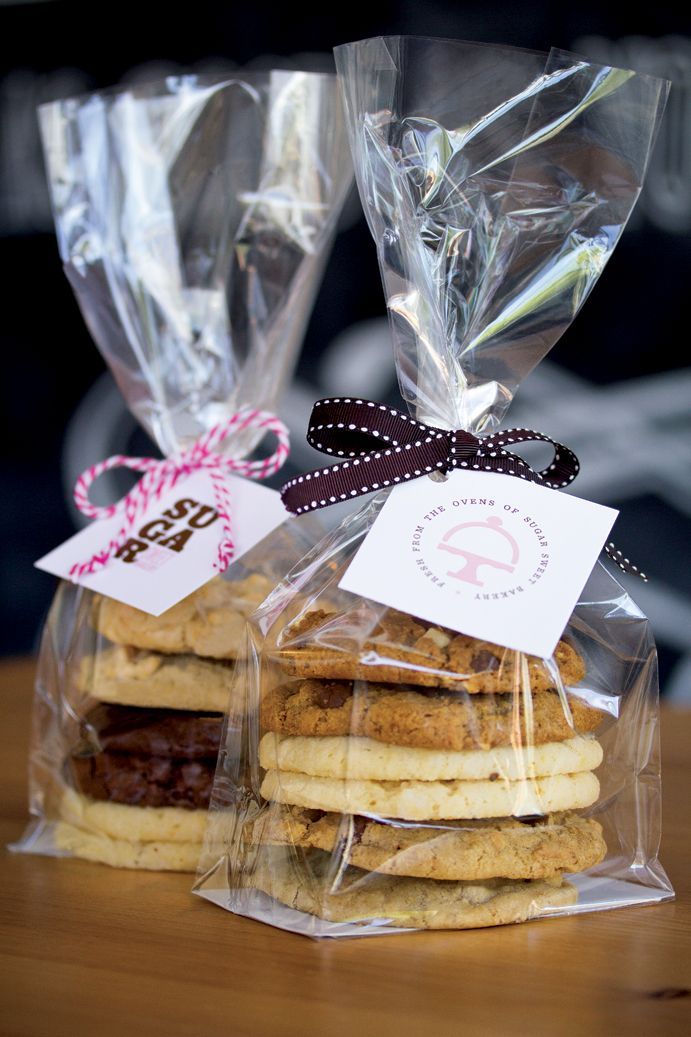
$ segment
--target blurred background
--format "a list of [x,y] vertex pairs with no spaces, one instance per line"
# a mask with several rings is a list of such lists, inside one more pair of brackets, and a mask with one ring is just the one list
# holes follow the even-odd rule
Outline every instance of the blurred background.
[[[59,262],[34,111],[39,103],[118,84],[125,85],[189,71],[225,74],[240,66],[332,70],[331,48],[336,44],[379,34],[410,33],[501,43],[543,50],[555,45],[600,61],[670,78],[673,87],[643,194],[611,262],[574,325],[522,387],[510,416],[511,424],[529,424],[572,446],[583,464],[576,493],[621,509],[615,540],[651,577],[647,585],[622,577],[638,604],[651,617],[659,647],[663,692],[668,699],[691,702],[691,373],[687,360],[691,219],[691,16],[677,3],[623,7],[587,0],[572,4],[420,0],[382,0],[360,15],[335,5],[238,4],[198,0],[181,15],[169,5],[124,0],[112,7],[73,0],[0,0],[0,257],[3,278],[0,515],[0,653],[15,654],[32,650],[54,589],[54,579],[32,567],[35,560],[75,531],[77,522],[69,487],[82,467],[117,450],[146,452],[146,439],[126,411],[85,328]],[[318,464],[303,438],[313,399],[334,392],[398,399],[374,245],[354,195],[346,206],[296,374],[281,413],[293,431],[293,469]]]

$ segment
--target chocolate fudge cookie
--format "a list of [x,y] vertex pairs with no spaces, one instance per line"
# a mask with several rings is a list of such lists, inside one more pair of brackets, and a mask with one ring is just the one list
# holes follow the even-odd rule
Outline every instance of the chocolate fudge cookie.
[[144,807],[178,807],[190,809],[204,809],[208,807],[214,775],[223,719],[219,714],[197,714],[180,711],[151,710],[101,704],[90,712],[82,723],[82,738],[73,748],[69,758],[69,765],[75,786],[79,792],[94,800]]

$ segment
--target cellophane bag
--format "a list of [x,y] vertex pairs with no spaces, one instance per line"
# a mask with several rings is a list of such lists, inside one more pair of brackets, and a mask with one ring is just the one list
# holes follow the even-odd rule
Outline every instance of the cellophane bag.
[[[146,86],[53,103],[39,109],[61,258],[85,319],[130,408],[165,456],[180,455],[204,434],[244,408],[274,409],[291,373],[353,171],[335,75],[272,71],[244,73],[219,81],[189,75]],[[305,549],[299,532],[284,538],[279,529],[272,538],[270,555],[258,548],[158,617],[67,582],[58,587],[41,642],[30,753],[30,809],[34,820],[16,850],[83,857],[117,866],[195,871],[235,660],[243,649],[246,618]],[[255,428],[231,433],[216,451],[234,459],[248,456],[263,434]],[[187,499],[182,479],[178,509],[192,530],[207,527],[212,510]],[[167,550],[159,533],[157,550]]]
[[[385,490],[309,550],[249,620],[247,658],[236,674],[243,718],[225,733],[195,892],[227,909],[298,933],[330,937],[423,929],[471,928],[663,900],[673,893],[659,861],[660,795],[656,653],[648,621],[619,583],[598,562],[551,658],[537,658],[471,637],[339,589],[339,583],[390,492]],[[483,432],[499,425],[518,386],[571,322],[610,256],[639,192],[666,93],[664,82],[553,51],[548,55],[465,43],[395,37],[369,40],[335,49],[360,194],[378,250],[402,394],[415,418],[436,427]]]

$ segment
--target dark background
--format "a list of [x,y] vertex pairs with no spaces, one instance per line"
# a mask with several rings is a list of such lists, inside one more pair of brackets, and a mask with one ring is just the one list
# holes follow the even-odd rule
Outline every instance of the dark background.
[[[32,568],[33,561],[75,530],[63,482],[65,433],[76,407],[104,369],[63,276],[54,238],[35,118],[36,104],[63,96],[182,71],[225,71],[241,65],[331,68],[331,46],[378,34],[409,33],[470,39],[541,49],[556,46],[578,51],[593,59],[666,76],[675,83],[643,197],[610,265],[578,319],[558,345],[540,377],[557,377],[563,393],[583,400],[583,424],[599,413],[620,414],[628,451],[647,456],[639,474],[610,488],[606,473],[591,493],[579,484],[576,491],[622,508],[616,538],[653,578],[643,590],[631,579],[625,585],[653,619],[668,696],[691,700],[691,577],[689,573],[691,442],[688,401],[691,384],[687,362],[691,210],[691,27],[679,4],[656,3],[627,9],[580,0],[573,4],[393,2],[368,5],[368,13],[355,16],[353,5],[223,4],[199,0],[178,10],[169,4],[119,2],[115,6],[65,0],[17,3],[0,2],[0,257],[4,292],[0,325],[2,348],[0,518],[0,652],[17,653],[31,650],[54,588],[54,579]],[[355,201],[347,207],[310,327],[290,404],[295,427],[306,427],[308,400],[325,387],[322,359],[325,349],[335,356],[345,328],[384,316],[384,305],[374,246]],[[608,446],[587,440],[581,461],[595,473]],[[558,406],[552,427],[534,426],[558,437]]]

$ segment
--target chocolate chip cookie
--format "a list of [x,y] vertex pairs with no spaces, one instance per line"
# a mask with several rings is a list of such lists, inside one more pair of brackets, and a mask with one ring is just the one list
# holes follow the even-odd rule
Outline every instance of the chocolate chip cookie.
[[252,885],[292,908],[334,922],[371,922],[374,918],[382,928],[464,929],[520,922],[544,913],[552,913],[577,901],[577,890],[562,879],[519,881],[501,878],[462,882],[398,877],[367,872],[351,866],[339,874],[338,889],[334,887],[329,855],[316,850],[306,851],[303,865],[298,871],[290,856],[279,848],[265,848],[251,879]]
[[570,812],[520,819],[506,817],[486,820],[468,820],[416,826],[395,820],[383,821],[367,817],[339,814],[301,808],[271,806],[252,827],[251,836],[254,843],[291,845],[341,853],[347,862],[365,870],[387,874],[450,881],[475,880],[499,877],[527,879],[551,878],[563,872],[573,873],[595,865],[603,859],[606,849],[599,822]]
[[570,643],[562,639],[555,650],[552,663],[439,627],[392,609],[377,618],[365,612],[360,615],[343,615],[318,609],[306,612],[282,631],[272,656],[284,672],[294,676],[413,684],[421,686],[463,690],[472,693],[503,693],[521,690],[528,682],[532,691],[537,692],[572,686],[582,680],[585,670],[582,658]]
[[431,690],[405,685],[393,686],[379,683],[308,679],[288,682],[268,691],[261,702],[262,729],[282,734],[311,736],[356,735],[395,745],[446,750],[482,749],[519,744],[540,744],[568,739],[574,735],[592,732],[602,723],[605,715],[574,695],[565,696],[566,710],[558,693],[547,691],[534,693],[530,698],[530,716],[526,719],[526,704],[524,695],[495,695]]

